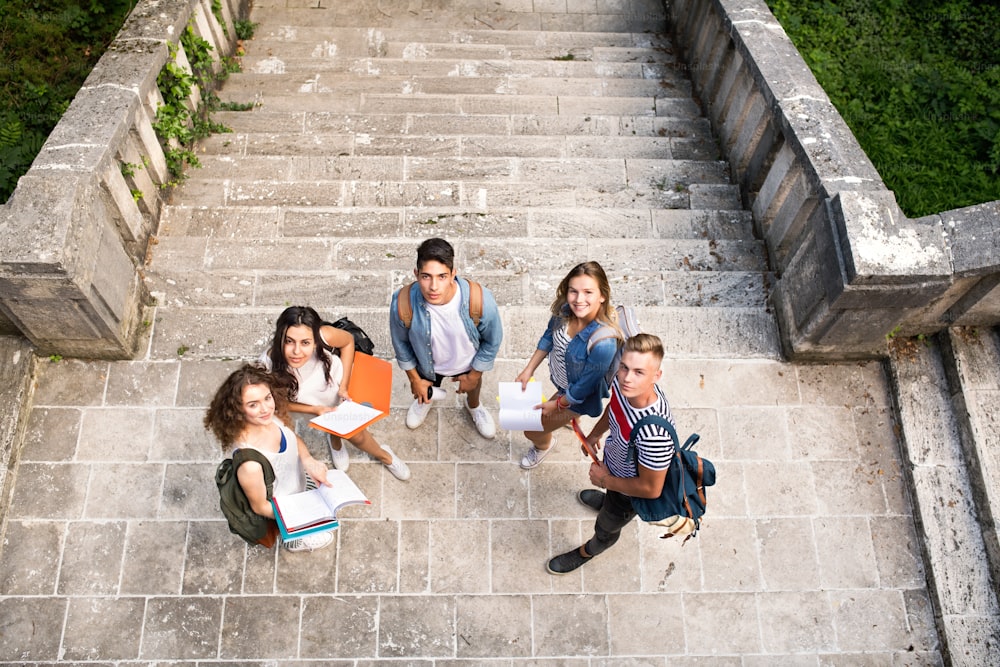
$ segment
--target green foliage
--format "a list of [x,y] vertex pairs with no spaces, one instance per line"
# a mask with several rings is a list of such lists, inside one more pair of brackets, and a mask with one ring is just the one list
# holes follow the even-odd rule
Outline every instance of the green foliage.
[[876,3],[859,0],[767,0],[771,8],[860,143],[907,214],[916,217],[1000,198],[1000,50],[1000,5],[979,0],[888,0]]
[[219,109],[227,111],[248,111],[254,108],[256,102],[247,102],[243,103],[237,102],[228,101],[219,103]]
[[249,40],[253,37],[258,24],[247,20],[239,19],[234,21],[234,27],[238,40]]
[[16,185],[17,179],[27,170],[49,134],[99,58],[116,34],[134,4],[134,0],[6,0],[0,3],[0,202],[6,201]]
[[[199,167],[200,163],[193,149],[195,141],[213,133],[231,132],[230,128],[211,119],[211,113],[221,105],[214,89],[220,77],[215,73],[215,64],[211,54],[212,48],[209,42],[196,35],[190,25],[182,33],[180,41],[191,68],[191,73],[176,62],[177,47],[171,47],[170,57],[156,80],[164,103],[157,109],[157,115],[153,127],[164,143],[164,152],[168,169],[173,179],[168,185],[172,185],[184,179],[184,166]],[[202,99],[194,113],[189,106],[191,93],[197,87]]]

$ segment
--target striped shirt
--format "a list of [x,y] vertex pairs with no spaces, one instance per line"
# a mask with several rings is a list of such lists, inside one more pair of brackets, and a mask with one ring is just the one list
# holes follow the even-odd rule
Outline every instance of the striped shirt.
[[569,384],[566,366],[566,354],[568,346],[571,340],[568,334],[568,324],[564,324],[553,332],[553,346],[549,356],[549,369],[550,379],[556,387],[563,391],[567,389]]
[[[609,417],[609,434],[606,440],[604,452],[604,460],[611,474],[617,477],[625,478],[638,476],[638,471],[632,457],[628,453],[628,442],[634,425],[645,416],[655,414],[665,417],[671,424],[675,424],[668,402],[659,386],[654,385],[656,399],[650,406],[640,409],[633,407],[621,393],[617,377],[611,385],[611,397],[608,405]],[[636,441],[639,464],[651,470],[668,470],[674,451],[674,444],[668,432],[663,427],[653,424],[647,424],[641,428]]]

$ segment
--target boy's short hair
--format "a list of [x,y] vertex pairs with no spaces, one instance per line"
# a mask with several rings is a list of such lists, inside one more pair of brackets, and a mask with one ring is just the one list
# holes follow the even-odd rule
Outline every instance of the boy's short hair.
[[417,250],[417,266],[418,272],[428,261],[436,261],[446,266],[450,271],[454,270],[454,250],[451,244],[446,240],[439,238],[430,238],[422,242]]
[[664,354],[664,350],[661,339],[655,335],[647,333],[640,333],[626,339],[623,349],[623,353],[626,352],[651,353],[658,361],[662,361]]

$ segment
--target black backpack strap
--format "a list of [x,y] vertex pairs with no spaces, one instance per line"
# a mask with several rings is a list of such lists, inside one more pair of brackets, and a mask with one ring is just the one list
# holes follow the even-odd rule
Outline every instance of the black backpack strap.
[[259,463],[263,470],[264,478],[266,489],[266,498],[269,502],[272,498],[275,477],[273,469],[269,461],[263,454],[252,448],[247,448],[243,449],[236,449],[233,453],[233,469],[235,475],[241,465],[248,461],[253,461]]

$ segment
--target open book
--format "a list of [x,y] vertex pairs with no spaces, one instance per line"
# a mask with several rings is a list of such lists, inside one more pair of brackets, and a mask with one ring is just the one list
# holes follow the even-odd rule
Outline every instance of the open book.
[[340,508],[352,504],[360,504],[371,505],[370,501],[355,483],[342,470],[330,469],[327,473],[327,477],[332,486],[321,485],[317,488],[298,493],[272,497],[273,510],[283,539],[287,541],[313,533],[336,529],[339,525],[336,515]]
[[500,382],[498,386],[500,407],[498,417],[501,428],[513,431],[542,431],[541,410],[535,408],[543,402],[542,391],[542,384],[538,382],[528,382],[523,392],[520,382]]

